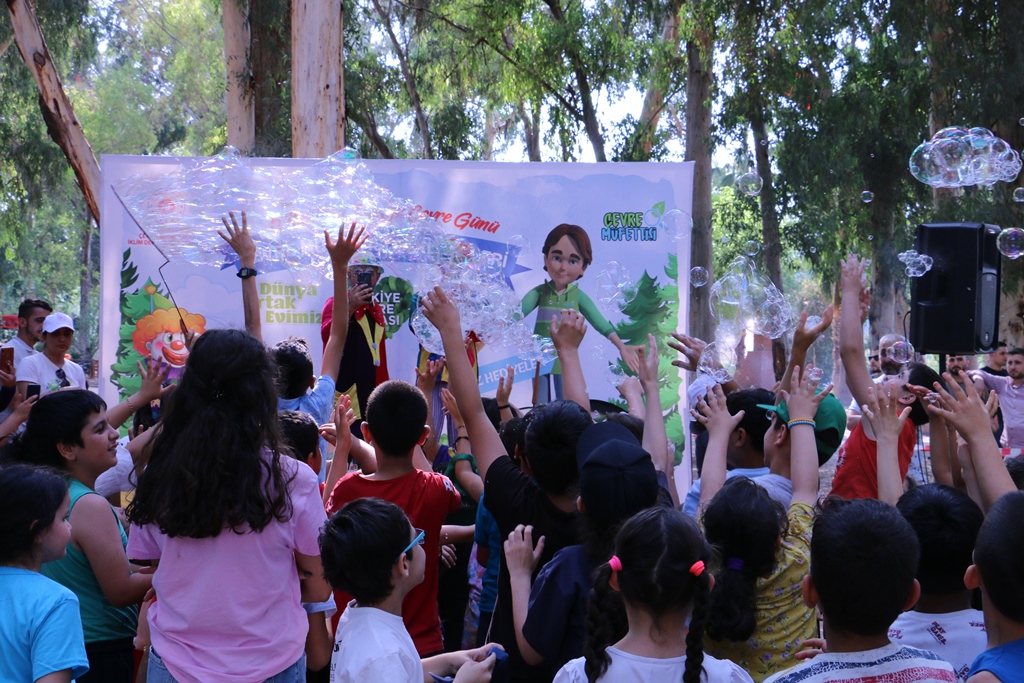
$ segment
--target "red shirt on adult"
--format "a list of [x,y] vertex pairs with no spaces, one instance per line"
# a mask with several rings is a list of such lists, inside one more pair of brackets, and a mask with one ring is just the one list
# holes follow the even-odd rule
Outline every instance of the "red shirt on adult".
[[[386,480],[369,479],[358,472],[349,473],[339,480],[332,492],[327,504],[328,516],[349,502],[358,498],[375,497],[394,503],[405,512],[413,526],[425,531],[424,547],[427,558],[423,582],[407,594],[402,606],[403,620],[421,657],[441,652],[444,647],[438,609],[438,584],[440,549],[440,531],[445,517],[459,508],[461,497],[447,477],[433,472],[416,470],[394,479]],[[335,633],[341,615],[352,596],[340,591],[334,591],[338,611],[333,618]]]
[[[878,498],[877,457],[877,449],[876,442],[866,436],[860,422],[854,428],[849,437],[838,449],[838,461],[831,494],[847,499]],[[898,442],[898,460],[901,479],[905,479],[912,459],[916,443],[917,427],[908,419],[905,423]]]

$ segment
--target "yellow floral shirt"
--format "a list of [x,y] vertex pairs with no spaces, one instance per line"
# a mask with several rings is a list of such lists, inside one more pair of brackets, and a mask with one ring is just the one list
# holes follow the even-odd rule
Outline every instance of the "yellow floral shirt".
[[804,605],[802,595],[802,578],[809,572],[811,531],[814,514],[813,507],[806,503],[791,503],[788,512],[789,528],[781,546],[777,565],[769,577],[758,579],[755,603],[756,630],[746,642],[722,642],[705,639],[705,651],[715,657],[732,661],[747,671],[756,683],[760,683],[769,676],[798,664],[794,657],[804,640],[818,636],[815,611]]

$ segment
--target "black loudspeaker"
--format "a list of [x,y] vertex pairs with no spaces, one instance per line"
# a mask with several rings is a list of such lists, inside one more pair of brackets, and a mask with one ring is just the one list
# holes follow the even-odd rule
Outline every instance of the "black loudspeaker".
[[919,254],[931,256],[933,267],[922,276],[912,279],[910,326],[910,340],[918,353],[976,353],[992,351],[998,338],[1001,256],[996,246],[1000,227],[978,223],[919,224],[916,235],[916,249]]

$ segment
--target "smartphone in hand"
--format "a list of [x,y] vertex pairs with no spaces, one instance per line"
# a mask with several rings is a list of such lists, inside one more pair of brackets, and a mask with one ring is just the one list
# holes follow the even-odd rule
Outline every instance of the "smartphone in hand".
[[0,370],[10,373],[14,372],[14,347],[0,348]]
[[28,399],[34,396],[36,397],[40,396],[41,389],[41,385],[37,384],[28,384],[27,386],[25,399]]

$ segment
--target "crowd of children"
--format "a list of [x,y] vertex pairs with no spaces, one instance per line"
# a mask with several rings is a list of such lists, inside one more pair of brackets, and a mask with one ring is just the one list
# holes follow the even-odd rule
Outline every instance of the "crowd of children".
[[[409,379],[382,381],[364,403],[336,391],[349,320],[348,265],[365,240],[356,226],[325,239],[335,288],[321,371],[315,375],[306,341],[293,339],[266,348],[250,305],[255,281],[244,279],[247,330],[209,330],[193,337],[185,371],[170,390],[163,362],[140,366],[141,389],[116,407],[76,384],[73,368],[52,362],[73,334],[73,324],[42,301],[26,301],[19,343],[42,342],[56,384],[27,399],[18,363],[0,363],[4,417],[0,427],[0,681],[202,683],[421,681],[687,682],[1024,681],[1024,502],[992,433],[989,408],[975,387],[911,362],[891,382],[873,383],[864,356],[859,305],[839,308],[839,342],[845,381],[859,409],[848,436],[843,404],[804,367],[808,348],[832,324],[832,308],[812,327],[799,320],[786,373],[776,388],[740,389],[733,382],[700,390],[690,413],[705,435],[699,480],[679,504],[658,379],[659,338],[635,348],[637,378],[622,387],[630,413],[593,415],[578,352],[587,324],[579,311],[563,310],[549,322],[566,397],[522,413],[510,405],[511,376],[499,386],[497,400],[482,399],[457,308],[440,288],[424,294],[418,303],[443,340],[445,359],[424,362]],[[929,424],[934,484],[905,484],[918,429]],[[256,252],[246,223],[230,218],[222,235],[251,271]],[[840,268],[843,301],[864,300],[863,261],[852,255]],[[694,370],[703,342],[674,334],[684,368]],[[438,397],[450,429],[446,445],[436,439],[439,403],[428,399],[444,370],[448,378]],[[839,460],[831,491],[819,490],[819,468],[834,455]],[[135,414],[130,440],[119,440],[117,429]],[[149,402],[164,399],[155,426]]]

